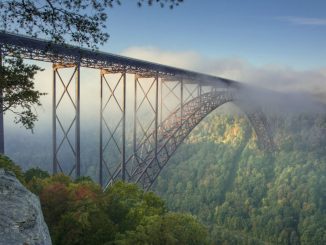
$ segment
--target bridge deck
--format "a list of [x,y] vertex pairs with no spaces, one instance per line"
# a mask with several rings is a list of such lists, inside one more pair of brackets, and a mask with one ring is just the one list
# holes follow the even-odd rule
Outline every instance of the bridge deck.
[[19,53],[23,58],[41,61],[64,64],[81,64],[79,66],[100,69],[108,69],[114,72],[119,72],[124,71],[135,74],[152,75],[158,73],[159,76],[169,76],[187,79],[188,82],[193,81],[197,83],[210,83],[215,82],[226,85],[233,85],[238,84],[237,82],[223,78],[200,73],[177,68],[159,64],[112,54],[78,47],[64,44],[56,44],[43,39],[33,38],[21,35],[4,32],[0,32],[0,47],[3,54],[8,56],[13,55],[13,51]]

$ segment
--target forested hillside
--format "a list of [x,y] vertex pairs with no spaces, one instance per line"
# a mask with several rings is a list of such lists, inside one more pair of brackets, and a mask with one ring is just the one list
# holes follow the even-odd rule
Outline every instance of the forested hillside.
[[[279,113],[279,106],[274,106],[274,113],[268,115],[276,147],[276,151],[264,152],[257,148],[255,133],[247,119],[243,114],[236,112],[231,115],[232,107],[224,106],[210,115],[199,125],[193,131],[171,159],[153,186],[153,190],[166,201],[167,210],[189,212],[198,217],[209,229],[209,235],[214,244],[326,244],[326,117],[324,113],[311,113],[316,106],[310,106],[299,113],[297,103],[291,103],[292,107],[285,112]],[[51,170],[51,154],[50,133],[41,133],[37,143],[27,146],[29,137],[15,137],[15,141],[7,147],[10,156],[26,170],[32,167],[39,166],[44,169]],[[98,162],[98,131],[85,128],[91,133],[83,134],[85,138],[82,150],[82,173],[97,180],[96,169]]]
[[[135,185],[121,182],[116,183],[105,191],[88,177],[82,177],[73,181],[70,177],[60,174],[52,176],[38,168],[30,169],[24,173],[21,168],[5,156],[0,155],[0,169],[5,169],[13,172],[19,181],[40,198],[42,211],[52,239],[52,245],[101,245],[118,244],[122,245],[165,244],[181,244],[186,245],[209,244],[209,238],[206,227],[199,223],[196,218],[189,214],[173,212],[168,211],[163,200],[152,192],[145,192]],[[0,186],[6,192],[11,192],[12,197],[8,202],[18,200],[14,197],[18,194],[7,186]]]
[[169,208],[176,211],[189,211],[210,227],[210,232],[214,243],[219,244],[326,244],[326,116],[318,114],[300,114],[272,116],[270,121],[277,149],[275,152],[262,152],[257,148],[255,134],[245,116],[241,115],[231,116],[215,113],[207,118],[191,133],[186,143],[182,145],[159,177],[154,187],[155,191],[166,200]]

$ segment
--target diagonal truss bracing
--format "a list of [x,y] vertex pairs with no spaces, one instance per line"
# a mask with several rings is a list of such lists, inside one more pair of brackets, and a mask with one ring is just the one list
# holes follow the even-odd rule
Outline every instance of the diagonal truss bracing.
[[157,148],[158,121],[159,111],[159,78],[157,73],[154,77],[149,77],[141,75],[136,75],[135,78],[134,112],[133,127],[133,155],[127,160],[126,166],[129,178],[133,173],[138,165],[142,163],[149,152],[153,151],[155,152]]
[[101,91],[100,96],[101,98],[100,107],[100,155],[99,178],[99,183],[102,185],[112,179],[117,168],[122,170],[119,178],[125,181],[125,174],[126,138],[126,72],[124,71],[117,73],[105,69],[101,69],[101,76],[100,84]]
[[[80,66],[77,64],[68,64],[64,65],[60,64],[53,64],[53,110],[52,108],[53,115],[53,173],[61,172],[70,176],[79,177],[80,175]],[[63,106],[67,107],[67,103],[71,105],[72,112],[68,112],[61,110]],[[62,76],[62,70],[64,69],[69,73],[68,77]],[[70,158],[66,156],[68,150],[70,153]],[[72,117],[68,118],[68,114],[72,115]],[[74,137],[69,136],[74,133]],[[66,103],[62,102],[65,100]]]

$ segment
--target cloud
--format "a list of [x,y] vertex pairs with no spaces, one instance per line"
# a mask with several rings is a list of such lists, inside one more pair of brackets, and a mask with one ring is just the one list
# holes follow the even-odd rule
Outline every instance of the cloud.
[[176,66],[182,68],[210,74],[231,79],[269,89],[270,90],[281,92],[289,92],[308,93],[321,100],[326,102],[326,68],[306,70],[297,70],[289,66],[267,65],[260,67],[254,65],[244,60],[236,58],[226,58],[214,59],[205,57],[195,53],[196,52],[176,52],[166,51],[150,47],[132,47],[122,52],[123,55],[155,62],[167,65]]
[[183,68],[189,68],[193,67],[194,62],[195,62],[200,59],[200,56],[194,52],[181,52],[163,51],[157,48],[153,47],[130,47],[122,52],[121,54],[125,56],[146,60],[158,63],[176,67]]
[[[123,55],[154,62],[186,69],[214,75],[230,79],[280,92],[290,92],[309,93],[321,101],[326,102],[326,67],[322,69],[308,70],[296,70],[290,67],[272,65],[260,67],[253,65],[245,60],[237,58],[209,58],[192,51],[183,52],[167,51],[152,47],[130,47],[122,52]],[[100,76],[98,70],[82,68],[81,73],[81,98],[82,118],[98,118],[100,82]],[[36,75],[35,83],[36,89],[49,93],[41,98],[43,106],[37,108],[40,121],[38,125],[43,124],[49,126],[51,122],[52,96],[52,71],[51,64],[43,63],[36,63],[46,69]],[[128,96],[127,103],[133,103],[133,76],[127,76]],[[67,115],[71,116],[71,105],[69,98],[65,97],[63,103],[69,105],[66,110],[60,110],[64,117]],[[12,124],[12,117],[14,116],[7,112],[6,117],[9,126]],[[71,94],[74,98],[74,87],[72,83],[71,88]],[[120,77],[111,77],[116,82]],[[70,70],[60,72],[70,74]],[[59,82],[58,88],[62,87]],[[66,76],[65,81],[69,78]]]
[[319,26],[326,26],[326,19],[324,18],[312,18],[298,17],[290,16],[286,16],[284,17],[278,17],[277,19],[284,21],[286,21],[292,24],[298,25],[302,25]]

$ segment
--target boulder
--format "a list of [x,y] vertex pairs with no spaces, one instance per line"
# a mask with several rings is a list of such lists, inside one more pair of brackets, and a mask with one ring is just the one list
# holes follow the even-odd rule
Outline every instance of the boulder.
[[52,244],[47,225],[44,220],[40,204],[39,198],[28,190],[18,181],[13,173],[0,168],[0,245],[48,245]]

